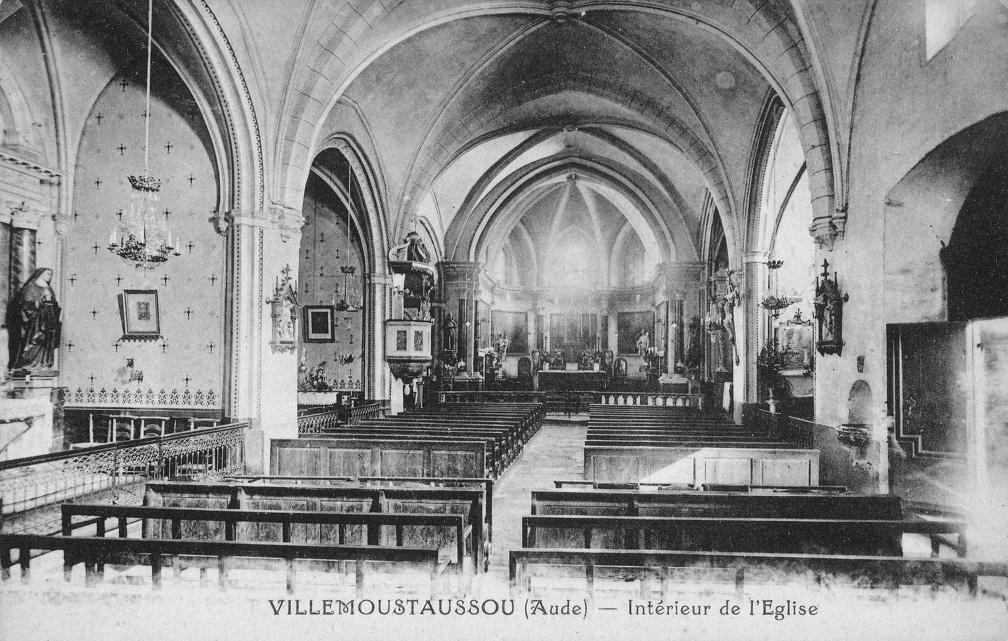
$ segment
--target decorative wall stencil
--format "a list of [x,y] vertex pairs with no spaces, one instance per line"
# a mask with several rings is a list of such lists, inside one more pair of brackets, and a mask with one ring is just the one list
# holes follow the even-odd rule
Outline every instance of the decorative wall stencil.
[[199,389],[192,391],[187,389],[180,395],[174,388],[170,393],[162,388],[156,393],[152,387],[145,390],[138,388],[134,389],[126,388],[121,391],[114,387],[109,393],[104,388],[97,392],[92,388],[85,389],[78,387],[72,393],[68,393],[67,404],[84,407],[90,406],[152,407],[184,407],[217,408],[219,399],[216,391]]
[[[361,311],[339,311],[339,302],[347,297],[346,287],[350,282],[349,276],[345,281],[342,269],[348,265],[356,267],[357,282],[365,269],[357,233],[352,235],[349,253],[347,249],[347,216],[343,202],[334,197],[331,189],[313,174],[308,178],[302,210],[305,218],[300,244],[301,259],[299,266],[299,300],[303,305],[332,306],[336,311],[333,320],[334,337],[332,342],[324,343],[305,342],[301,349],[300,361],[304,367],[302,375],[322,363],[326,378],[338,389],[359,389],[363,370],[363,315]],[[355,184],[354,193],[359,194],[359,189]],[[354,292],[350,292],[350,298],[354,299]]]
[[[225,273],[225,243],[210,220],[217,198],[216,173],[211,138],[182,79],[154,50],[150,115],[150,162],[161,180],[158,214],[162,221],[167,210],[174,241],[189,260],[168,260],[152,275],[143,270],[125,269],[120,257],[108,251],[110,225],[117,209],[129,203],[133,189],[127,177],[143,166],[145,93],[143,68],[125,68],[98,97],[81,135],[74,175],[74,209],[79,219],[64,240],[65,271],[78,274],[72,287],[65,287],[60,302],[64,309],[64,342],[75,346],[60,353],[60,368],[67,387],[82,390],[67,401],[73,405],[108,404],[108,391],[117,385],[122,397],[123,382],[117,379],[124,358],[134,358],[144,371],[144,395],[138,400],[134,388],[130,404],[141,406],[179,406],[169,398],[173,388],[182,389],[182,379],[191,377],[190,389],[203,391],[204,402],[218,409],[222,395],[226,346],[223,323],[225,298],[220,274]],[[158,291],[159,340],[123,340],[124,317],[116,318],[117,296],[125,290],[154,290]],[[104,402],[98,399],[100,388],[106,389]],[[173,145],[169,155],[164,147],[169,139]],[[194,312],[188,318],[183,312],[188,308]],[[217,346],[212,352],[206,347],[211,343]],[[145,390],[149,384],[153,403]]]

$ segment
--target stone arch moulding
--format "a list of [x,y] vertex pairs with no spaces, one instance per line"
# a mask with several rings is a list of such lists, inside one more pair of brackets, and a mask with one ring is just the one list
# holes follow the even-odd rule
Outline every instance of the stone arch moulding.
[[[205,68],[206,80],[212,85],[213,93],[212,98],[220,109],[220,116],[184,69],[178,69],[196,99],[212,137],[219,140],[224,153],[217,163],[223,165],[219,215],[231,218],[251,217],[260,218],[266,216],[265,162],[261,131],[254,103],[245,77],[234,50],[221,24],[205,0],[189,0],[181,2],[166,2],[168,8],[185,29]],[[163,51],[164,55],[171,61],[171,56]]]
[[[318,128],[350,82],[371,62],[394,45],[423,30],[455,20],[491,14],[514,13],[552,17],[553,8],[544,4],[541,8],[516,3],[493,6],[465,1],[436,15],[423,15],[402,26],[386,28],[386,20],[393,9],[375,2],[366,17],[343,3],[332,3],[326,12],[318,10],[319,24],[328,24],[323,33],[307,32],[297,46],[299,54],[294,69],[300,69],[285,100],[286,107],[280,121],[278,139],[283,141],[277,164],[277,187],[287,198],[301,193],[320,132]],[[830,126],[804,34],[789,12],[791,8],[781,0],[762,2],[740,0],[727,7],[719,3],[693,3],[687,6],[664,6],[650,3],[634,6],[608,2],[573,2],[562,6],[564,16],[575,18],[581,11],[614,9],[642,11],[668,15],[711,31],[737,49],[765,75],[796,115],[804,150],[808,158],[814,214],[817,223],[830,223],[835,216],[835,186]],[[352,40],[346,34],[376,33],[377,44],[368,41],[367,36]]]
[[362,195],[367,210],[365,219],[357,221],[362,238],[368,239],[365,253],[371,256],[368,267],[372,274],[387,274],[387,258],[386,253],[391,244],[383,195],[380,190],[377,173],[358,142],[348,134],[340,132],[331,134],[320,144],[316,157],[323,152],[330,149],[337,151],[348,160],[358,184],[362,189]]
[[636,205],[642,217],[640,224],[645,225],[656,240],[661,255],[674,255],[674,246],[671,233],[660,216],[658,208],[636,184],[614,168],[606,165],[572,157],[560,158],[553,157],[540,160],[516,172],[497,185],[469,211],[457,214],[446,235],[446,245],[452,255],[465,255],[467,260],[478,260],[489,233],[500,223],[500,216],[507,216],[509,220],[517,215],[508,205],[532,184],[565,177],[572,172],[584,175],[605,184]]

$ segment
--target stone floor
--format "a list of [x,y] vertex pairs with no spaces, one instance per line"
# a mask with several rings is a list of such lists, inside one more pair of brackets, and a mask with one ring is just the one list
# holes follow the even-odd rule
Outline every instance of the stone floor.
[[586,434],[586,423],[552,417],[548,417],[539,433],[527,444],[520,458],[508,468],[499,480],[494,491],[494,517],[493,546],[489,571],[507,581],[508,551],[521,547],[521,517],[530,514],[530,496],[532,489],[552,489],[556,479],[581,479],[583,472],[583,447]]

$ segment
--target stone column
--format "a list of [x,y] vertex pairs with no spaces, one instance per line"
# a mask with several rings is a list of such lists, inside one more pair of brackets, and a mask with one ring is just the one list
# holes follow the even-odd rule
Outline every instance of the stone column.
[[[5,258],[0,259],[0,325],[3,325],[10,296],[11,279],[10,275],[11,240],[11,207],[5,204],[0,204],[0,249],[7,254]],[[6,364],[8,357],[6,340],[0,337],[0,363],[4,364],[0,378],[1,383],[7,370]]]
[[365,352],[366,356],[365,369],[364,394],[366,399],[385,400],[389,399],[393,388],[393,378],[384,357],[384,321],[392,316],[390,312],[392,301],[392,276],[388,274],[373,274],[369,278],[365,300],[364,329]]
[[36,268],[36,241],[39,218],[38,213],[22,204],[10,211],[11,220],[9,283],[10,296],[14,295],[29,278]]
[[441,271],[442,288],[446,313],[452,313],[458,326],[457,350],[459,359],[466,361],[468,371],[473,372],[474,348],[478,318],[475,317],[476,302],[480,295],[479,273],[481,268],[481,263],[464,261],[442,261],[438,266]]
[[748,251],[743,253],[741,271],[738,275],[738,281],[741,291],[740,313],[736,314],[736,331],[742,342],[739,343],[743,366],[736,369],[736,389],[740,390],[738,402],[753,403],[758,401],[757,358],[766,339],[766,329],[760,302],[764,294],[767,277],[766,265],[769,255],[768,251]]

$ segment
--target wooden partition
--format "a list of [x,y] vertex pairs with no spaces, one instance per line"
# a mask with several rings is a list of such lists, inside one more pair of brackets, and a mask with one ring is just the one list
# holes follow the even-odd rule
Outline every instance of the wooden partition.
[[467,477],[484,477],[488,474],[486,441],[471,439],[461,439],[440,441],[420,439],[368,438],[281,439],[271,440],[270,471],[271,475],[296,476],[347,476],[353,478],[364,476]]
[[819,484],[819,450],[760,448],[600,446],[585,445],[584,450],[584,474],[586,479],[598,481],[625,482],[651,482],[692,485],[713,484],[738,485],[815,486]]

